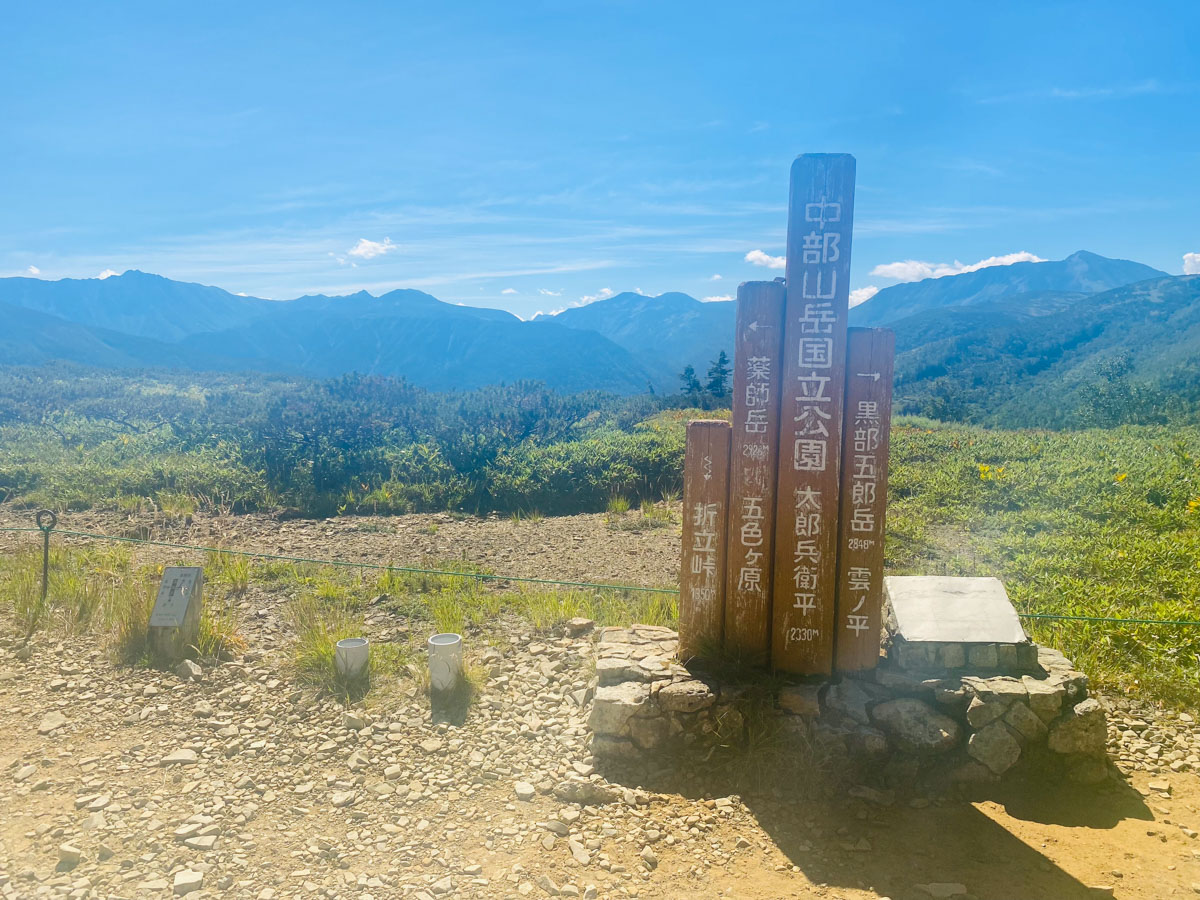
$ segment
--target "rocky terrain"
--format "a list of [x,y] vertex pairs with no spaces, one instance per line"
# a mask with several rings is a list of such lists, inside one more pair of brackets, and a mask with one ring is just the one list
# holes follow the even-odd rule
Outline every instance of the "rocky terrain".
[[[1109,714],[1111,756],[1120,769],[1101,787],[984,786],[969,794],[881,794],[842,784],[803,795],[770,776],[671,760],[627,770],[600,769],[590,752],[587,723],[595,674],[595,639],[589,630],[540,632],[511,619],[469,639],[468,652],[483,670],[478,694],[463,723],[435,722],[419,679],[403,679],[389,692],[349,708],[297,685],[288,667],[287,636],[267,591],[247,599],[245,655],[168,672],[116,666],[93,639],[39,633],[31,654],[16,654],[12,622],[0,615],[0,897],[374,898],[673,897],[975,898],[1180,897],[1200,892],[1200,729],[1190,715],[1127,699],[1101,696]],[[599,515],[525,522],[428,517],[277,522],[259,516],[175,524],[95,514],[63,517],[62,527],[383,563],[465,556],[512,575],[652,584],[673,580],[678,529],[620,530]],[[36,536],[3,534],[0,552],[33,545]],[[2,524],[27,524],[27,514],[0,510]]]

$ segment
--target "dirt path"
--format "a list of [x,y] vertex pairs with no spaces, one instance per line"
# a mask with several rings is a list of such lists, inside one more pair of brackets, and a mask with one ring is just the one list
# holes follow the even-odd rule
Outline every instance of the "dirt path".
[[[405,565],[464,559],[500,574],[577,581],[655,586],[676,585],[679,562],[679,516],[677,503],[651,524],[637,510],[618,516],[590,514],[535,520],[525,519],[459,517],[446,514],[280,521],[264,515],[170,519],[150,514],[129,515],[101,510],[60,515],[60,529],[307,557]],[[0,505],[0,526],[33,526],[32,512]],[[39,536],[0,533],[0,549],[35,545]]]

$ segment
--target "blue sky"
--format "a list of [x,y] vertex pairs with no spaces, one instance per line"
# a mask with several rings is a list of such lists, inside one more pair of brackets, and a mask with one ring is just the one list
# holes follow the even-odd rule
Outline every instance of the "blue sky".
[[858,291],[1011,253],[1058,259],[1078,249],[1138,260],[1178,274],[1200,240],[1200,3],[1122,3],[678,3],[642,2],[170,4],[21,4],[0,37],[0,275],[83,277],[135,268],[269,298],[417,286],[447,301],[504,307],[526,317],[626,289],[728,297],[742,280],[783,274],[768,267],[784,248],[788,164],[800,152],[852,152],[859,162],[853,285]]

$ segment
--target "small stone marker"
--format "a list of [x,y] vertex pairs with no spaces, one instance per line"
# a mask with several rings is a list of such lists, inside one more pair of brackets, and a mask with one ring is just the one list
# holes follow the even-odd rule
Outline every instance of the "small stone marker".
[[149,623],[149,635],[151,646],[156,656],[169,661],[175,661],[185,657],[198,641],[200,621],[203,601],[203,570],[199,567],[165,567],[161,583]]
[[724,632],[725,647],[746,656],[747,661],[766,664],[770,649],[770,619],[779,431],[780,387],[780,365],[785,287],[779,282],[746,282],[738,287],[735,362],[732,405],[733,428],[730,467],[729,533]]
[[842,456],[841,494],[842,500],[838,561],[837,629],[835,644],[836,669],[842,673],[874,669],[879,661],[883,586],[884,542],[895,338],[890,329],[848,329],[845,422]]
[[731,426],[724,420],[693,420],[687,426],[684,472],[679,653],[683,660],[699,654],[710,644],[719,644],[723,632]]
[[850,154],[805,154],[792,165],[788,221],[779,475],[772,634],[772,665],[780,671],[802,674],[829,674],[833,666],[834,648],[837,540],[850,264],[856,163]]

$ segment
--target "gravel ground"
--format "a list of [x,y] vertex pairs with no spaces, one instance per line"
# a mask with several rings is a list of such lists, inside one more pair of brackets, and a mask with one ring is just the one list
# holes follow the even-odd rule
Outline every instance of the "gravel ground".
[[[486,676],[462,725],[433,721],[426,695],[411,679],[369,705],[348,708],[295,687],[286,666],[286,628],[274,611],[283,598],[261,592],[250,599],[245,625],[251,650],[239,660],[204,665],[199,681],[168,672],[117,667],[91,639],[38,637],[31,658],[18,659],[11,639],[0,651],[0,897],[458,898],[567,897],[808,898],[1157,898],[1200,893],[1199,730],[1189,716],[1109,697],[1112,757],[1129,775],[1096,791],[1010,787],[970,796],[904,796],[891,803],[840,792],[801,802],[782,783],[737,795],[726,777],[693,765],[668,766],[653,775],[593,770],[586,730],[594,656],[591,636],[539,632],[505,621],[471,642]],[[256,516],[167,525],[96,514],[64,517],[64,527],[285,552],[377,561],[490,556],[494,570],[536,577],[661,583],[674,577],[678,529],[615,530],[600,515],[527,522],[430,517],[282,523]],[[0,523],[23,524],[27,514],[0,509]],[[372,615],[381,630],[399,630],[382,610]],[[17,544],[10,534],[0,538],[0,552]]]

